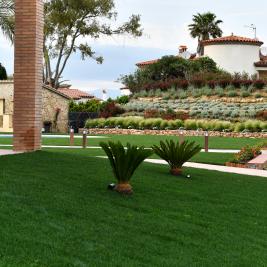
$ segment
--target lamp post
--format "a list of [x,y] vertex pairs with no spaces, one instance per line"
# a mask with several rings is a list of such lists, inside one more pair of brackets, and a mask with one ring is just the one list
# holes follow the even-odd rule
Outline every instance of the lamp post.
[[82,145],[85,150],[87,147],[87,131],[85,130],[83,130],[83,145]]
[[74,144],[74,129],[71,128],[70,131],[70,146],[73,146]]
[[209,152],[209,135],[208,131],[206,131],[204,136],[205,140],[205,151],[206,153]]
[[184,143],[185,139],[184,132],[181,130],[180,129],[179,136],[179,142],[180,144]]

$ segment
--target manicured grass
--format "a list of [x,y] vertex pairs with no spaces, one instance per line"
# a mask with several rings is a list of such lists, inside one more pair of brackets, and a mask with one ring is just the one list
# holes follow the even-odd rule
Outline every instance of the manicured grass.
[[[233,154],[229,153],[214,153],[210,152],[210,153],[201,152],[195,156],[190,160],[192,162],[203,163],[219,165],[225,165],[225,163],[231,161],[229,160],[233,159]],[[60,149],[61,153],[72,154],[78,154],[86,156],[106,156],[106,155],[102,149],[89,149],[83,150],[85,149],[76,150],[78,149]],[[44,150],[52,152],[57,152],[58,150],[59,149],[44,149]],[[153,154],[150,158],[156,159],[160,158],[155,154]]]
[[65,153],[53,151],[46,151],[0,158],[0,218],[1,222],[0,233],[0,266],[21,267],[38,266],[104,266],[208,266],[266,266],[267,258],[266,250],[267,244],[267,179],[252,177],[193,169],[186,169],[185,174],[190,173],[193,179],[177,178],[169,175],[167,166],[147,164],[143,164],[133,177],[132,183],[135,193],[132,197],[124,197],[106,190],[107,183],[114,182],[108,161],[84,155],[78,150],[74,153]]
[[[173,139],[178,139],[178,136],[165,136],[131,135],[110,135],[103,139],[91,139],[88,136],[88,146],[98,146],[100,141],[106,141],[110,140],[115,141],[120,141],[125,144],[130,141],[131,144],[142,145],[146,147],[149,147],[160,142],[160,140]],[[264,141],[264,139],[254,138],[236,138],[214,137],[210,137],[209,142],[209,147],[215,149],[239,149],[246,145],[254,145]],[[69,138],[43,138],[43,145],[69,145]],[[204,137],[189,137],[185,138],[191,141],[195,141],[203,147],[204,147]],[[12,138],[0,138],[0,144],[12,144]],[[82,145],[82,139],[75,139],[75,145]]]

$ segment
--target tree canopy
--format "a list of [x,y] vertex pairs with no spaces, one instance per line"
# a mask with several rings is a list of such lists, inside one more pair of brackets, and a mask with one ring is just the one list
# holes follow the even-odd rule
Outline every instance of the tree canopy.
[[207,40],[211,38],[221,37],[223,32],[222,31],[220,27],[220,24],[224,21],[220,20],[217,20],[217,16],[210,12],[209,12],[201,14],[199,12],[198,14],[193,16],[193,23],[188,26],[189,28],[190,33],[193,38],[198,38],[198,47],[197,51],[199,55],[203,55],[204,51],[203,47],[201,43],[202,41]]
[[0,80],[7,80],[8,76],[7,78],[7,74],[6,70],[4,66],[2,66],[1,62],[0,64]]
[[[58,88],[62,79],[63,73],[70,57],[74,53],[80,53],[81,59],[92,58],[98,63],[103,63],[103,57],[96,54],[92,47],[92,41],[104,36],[110,36],[115,35],[128,34],[134,37],[140,37],[142,33],[139,15],[133,15],[125,22],[117,26],[116,19],[118,15],[115,8],[114,0],[44,0],[45,23],[44,32],[45,37],[44,42],[44,82],[51,85],[55,88]],[[0,0],[0,28],[12,41],[14,33],[14,0]]]
[[193,60],[188,60],[181,57],[175,56],[164,56],[159,60],[155,63],[147,66],[141,69],[137,69],[133,74],[125,75],[120,78],[120,81],[132,91],[132,92],[144,89],[145,85],[155,82],[164,82],[172,80],[179,79],[184,80],[197,73],[219,72],[217,65],[210,57],[201,57],[197,59]]
[[[51,0],[45,2],[45,44],[44,48],[45,56],[45,81],[54,87],[58,87],[64,70],[69,59],[72,53],[80,52],[82,60],[89,57],[102,64],[103,58],[95,53],[91,45],[92,41],[99,38],[104,35],[109,36],[123,34],[128,34],[135,37],[141,36],[142,32],[139,15],[132,15],[129,20],[121,25],[114,26],[117,15],[115,8],[114,0]],[[55,67],[53,70],[51,61],[55,62]]]

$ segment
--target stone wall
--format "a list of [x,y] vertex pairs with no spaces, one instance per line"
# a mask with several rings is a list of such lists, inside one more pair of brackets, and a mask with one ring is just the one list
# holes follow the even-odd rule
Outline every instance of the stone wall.
[[52,124],[52,131],[55,132],[59,132],[66,133],[68,130],[68,123],[69,103],[69,99],[66,98],[56,92],[55,91],[55,90],[44,87],[42,94],[43,106],[42,113],[42,117],[43,123],[46,122],[51,122]]
[[14,88],[13,81],[0,81],[0,99],[4,99],[5,101],[5,114],[12,115],[13,115],[13,102]]
[[[55,90],[51,88],[44,86],[42,92],[42,119],[43,123],[46,122],[50,122],[52,126],[52,132],[60,132],[64,133],[68,131],[68,123],[69,103],[69,99],[61,94],[60,94]],[[14,88],[13,81],[0,81],[0,99],[5,99],[5,114],[13,115],[13,104]],[[58,112],[57,121],[56,120],[56,115]],[[12,131],[12,129],[9,130]]]
[[[181,131],[177,130],[145,130],[123,129],[117,129],[113,128],[115,129],[90,129],[88,130],[89,134],[95,135],[99,134],[104,135],[155,135],[164,135],[175,136],[179,136]],[[229,132],[225,132],[209,131],[209,136],[226,137],[236,137],[241,138],[239,137],[250,138],[267,138],[267,133],[245,133]],[[189,131],[184,131],[182,132],[184,136],[204,136],[206,132],[202,131],[198,131],[188,130]],[[83,132],[81,128],[79,132]]]

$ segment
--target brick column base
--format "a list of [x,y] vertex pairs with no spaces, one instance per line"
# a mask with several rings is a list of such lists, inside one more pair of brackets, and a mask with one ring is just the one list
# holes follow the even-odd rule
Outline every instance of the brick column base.
[[42,108],[42,94],[43,72],[43,0],[15,0],[15,61],[14,84],[14,114],[13,118],[14,138],[14,151],[33,151],[41,149]]

